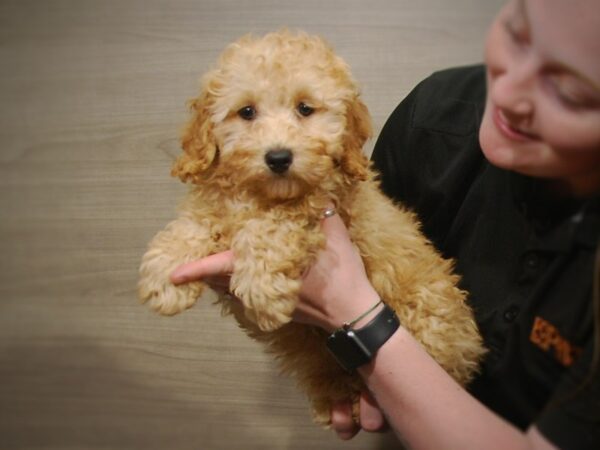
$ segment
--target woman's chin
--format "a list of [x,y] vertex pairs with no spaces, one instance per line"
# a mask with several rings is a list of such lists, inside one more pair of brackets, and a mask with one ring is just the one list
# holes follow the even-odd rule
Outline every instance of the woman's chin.
[[515,150],[513,147],[502,141],[490,131],[494,131],[486,129],[485,124],[482,124],[479,136],[480,146],[484,155],[489,162],[495,166],[509,170],[514,170],[515,154]]

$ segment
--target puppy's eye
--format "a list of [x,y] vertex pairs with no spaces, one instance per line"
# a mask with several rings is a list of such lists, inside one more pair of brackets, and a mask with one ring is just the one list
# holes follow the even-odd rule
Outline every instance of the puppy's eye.
[[302,102],[297,106],[297,110],[299,114],[305,117],[307,117],[314,113],[315,109],[311,107]]
[[238,115],[243,119],[249,121],[253,120],[256,116],[257,112],[255,108],[252,106],[246,106],[238,110]]

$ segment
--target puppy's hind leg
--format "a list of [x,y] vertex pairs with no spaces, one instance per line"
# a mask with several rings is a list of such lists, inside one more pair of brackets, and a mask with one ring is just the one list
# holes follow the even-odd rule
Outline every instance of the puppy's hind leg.
[[141,302],[148,303],[153,310],[165,315],[172,315],[180,312],[192,306],[201,294],[204,286],[201,282],[192,282],[177,286],[173,285],[169,279],[171,272],[179,265],[207,255],[215,251],[215,244],[210,235],[210,230],[187,217],[181,217],[167,225],[167,227],[156,235],[151,242],[147,251],[143,257],[140,269],[140,278],[138,284],[138,295]]

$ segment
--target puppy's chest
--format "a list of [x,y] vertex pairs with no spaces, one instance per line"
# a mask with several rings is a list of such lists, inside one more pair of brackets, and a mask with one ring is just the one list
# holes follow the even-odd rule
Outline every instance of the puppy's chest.
[[272,210],[268,211],[262,210],[242,209],[228,210],[224,209],[217,215],[213,215],[210,225],[210,235],[217,251],[231,249],[233,242],[260,243],[267,246],[285,245],[289,239],[301,239],[315,232],[318,225],[318,219],[298,212],[292,214],[288,211]]
[[288,245],[290,240],[302,239],[318,231],[323,209],[306,202],[279,204],[271,204],[261,203],[247,197],[234,198],[217,193],[199,187],[188,196],[184,209],[200,226],[204,233],[208,233],[211,244],[210,253],[231,249],[234,243],[240,244],[244,242],[250,245],[259,245],[264,247]]

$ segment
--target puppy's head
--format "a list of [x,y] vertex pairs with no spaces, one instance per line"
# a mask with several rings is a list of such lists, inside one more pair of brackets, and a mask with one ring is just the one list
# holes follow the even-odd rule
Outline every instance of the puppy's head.
[[327,189],[335,184],[367,178],[368,161],[362,152],[363,145],[372,132],[370,116],[366,107],[359,98],[359,91],[349,72],[348,67],[321,38],[281,30],[259,38],[248,36],[229,46],[221,56],[217,68],[204,77],[200,96],[191,102],[193,116],[183,136],[182,143],[184,153],[175,163],[172,173],[183,180],[198,183],[214,180],[231,189],[243,189],[271,199],[285,200],[299,197],[316,188]]

